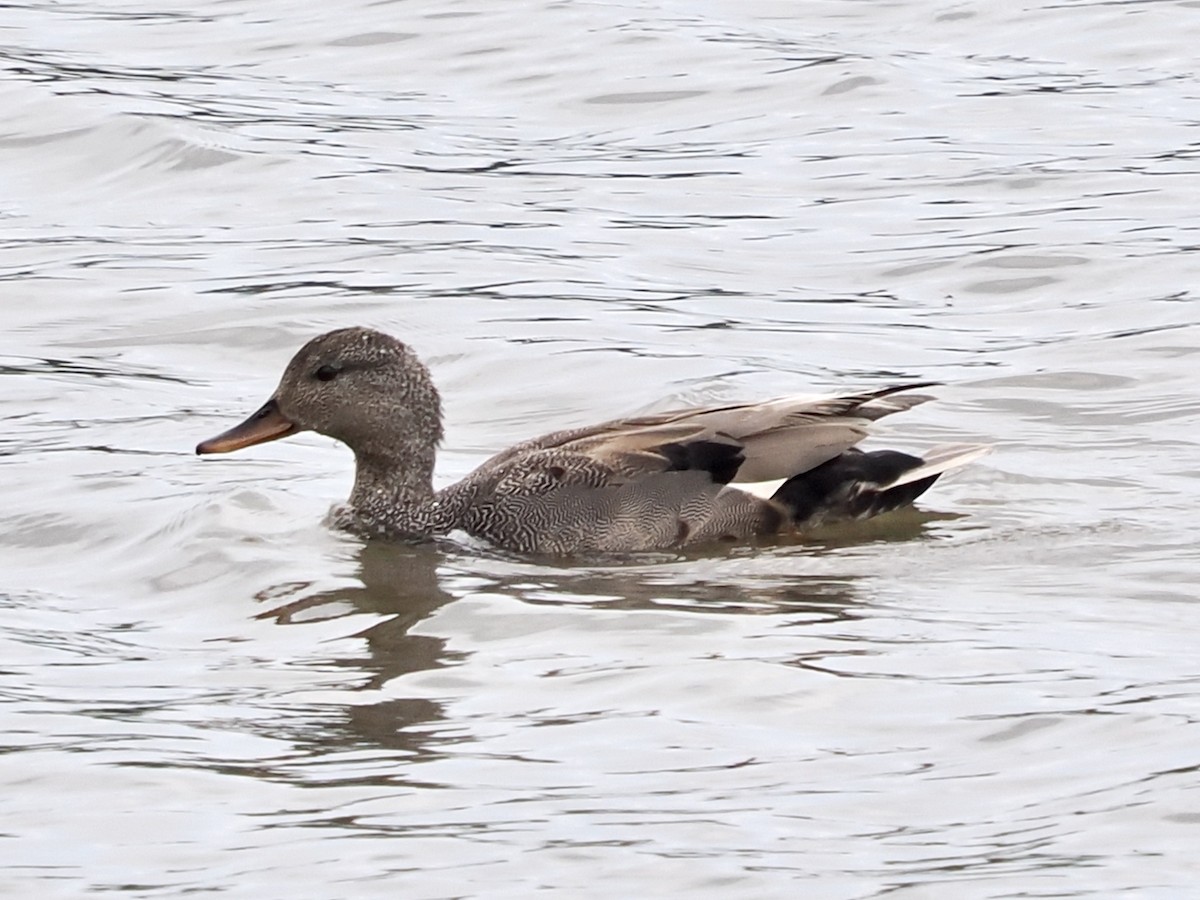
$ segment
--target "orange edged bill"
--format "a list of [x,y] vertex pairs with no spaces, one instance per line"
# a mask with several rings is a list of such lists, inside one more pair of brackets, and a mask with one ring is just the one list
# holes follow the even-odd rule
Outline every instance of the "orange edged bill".
[[246,447],[271,441],[296,433],[300,429],[280,412],[276,400],[272,398],[246,420],[230,429],[197,445],[196,454],[202,455],[235,451]]

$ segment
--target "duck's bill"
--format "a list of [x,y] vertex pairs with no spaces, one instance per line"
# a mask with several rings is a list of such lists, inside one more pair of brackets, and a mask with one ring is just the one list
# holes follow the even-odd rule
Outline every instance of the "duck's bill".
[[246,447],[271,441],[296,433],[300,429],[281,413],[275,400],[271,399],[242,423],[196,446],[196,453],[200,455],[235,451]]

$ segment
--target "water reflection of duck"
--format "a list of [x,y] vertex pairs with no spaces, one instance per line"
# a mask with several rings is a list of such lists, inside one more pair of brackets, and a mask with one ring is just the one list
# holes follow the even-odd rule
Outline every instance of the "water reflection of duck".
[[[313,622],[344,618],[351,626],[365,618],[386,617],[348,635],[363,639],[363,653],[336,641],[325,665],[361,672],[360,696],[289,710],[288,721],[301,758],[317,758],[333,752],[385,748],[403,752],[408,763],[440,754],[446,745],[464,739],[446,727],[447,714],[443,703],[425,696],[411,695],[398,686],[381,697],[373,693],[413,673],[451,666],[461,662],[464,655],[447,648],[447,639],[431,633],[412,633],[412,629],[432,616],[439,608],[455,599],[439,585],[438,567],[446,557],[435,544],[410,545],[369,542],[357,548],[353,583],[303,595],[258,613],[258,618],[275,620],[280,625],[302,627]],[[363,780],[389,781],[396,776],[393,763],[374,775],[363,775]],[[269,719],[271,737],[279,737],[280,722]],[[259,599],[278,596],[280,584]]]
[[[673,411],[556,432],[517,445],[493,457],[460,482],[435,493],[432,484],[436,447],[442,436],[441,403],[428,371],[406,344],[367,328],[346,328],[313,339],[292,358],[273,397],[245,422],[197,446],[198,454],[226,452],[310,429],[345,442],[356,453],[356,480],[348,503],[335,517],[338,524],[360,534],[428,537],[459,529],[513,551],[552,554],[653,550],[803,530],[831,521],[865,518],[910,504],[942,474],[987,452],[981,445],[952,444],[935,447],[922,458],[890,450],[867,452],[856,449],[870,422],[931,398],[906,392],[928,384],[908,384],[826,398],[783,398],[760,403]],[[767,497],[727,485],[782,481]]]
[[[356,583],[300,596],[260,612],[256,618],[275,620],[279,625],[299,625],[345,617],[351,622],[362,616],[387,617],[354,635],[366,640],[370,653],[369,659],[345,661],[377,674],[367,686],[376,687],[402,674],[445,666],[455,661],[442,638],[421,634],[410,634],[410,629],[456,598],[442,589],[438,576],[438,567],[445,559],[441,549],[433,544],[384,544],[369,542],[361,546],[356,553]],[[276,589],[264,593],[264,598],[277,596]]]

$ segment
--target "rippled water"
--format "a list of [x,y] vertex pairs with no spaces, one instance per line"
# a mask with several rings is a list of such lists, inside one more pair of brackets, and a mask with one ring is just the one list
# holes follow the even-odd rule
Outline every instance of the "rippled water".
[[[1197,555],[1197,161],[1196,2],[951,3],[729,2],[324,4],[90,2],[8,5],[0,32],[0,323],[0,546],[1,885],[11,896],[466,897],[948,898],[1186,896],[1200,878]],[[190,450],[261,403],[293,349],[316,332],[353,322],[396,332],[423,354],[446,396],[449,429],[438,478],[458,478],[496,448],[549,429],[662,406],[919,378],[944,380],[940,401],[890,421],[889,447],[983,439],[997,452],[932,490],[919,511],[794,545],[586,566],[514,560],[477,546],[371,547],[322,527],[322,514],[349,489],[350,454],[312,434],[210,462]]]

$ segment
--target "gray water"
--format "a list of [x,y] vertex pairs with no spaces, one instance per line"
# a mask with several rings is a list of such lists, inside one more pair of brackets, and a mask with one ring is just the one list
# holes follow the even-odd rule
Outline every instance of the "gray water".
[[[1197,2],[488,2],[37,1],[0,10],[0,416],[0,819],[0,893],[14,897],[449,898],[466,897],[947,898],[1200,896],[1200,607],[1197,603],[1197,269],[1200,121]],[[932,378],[941,399],[893,420],[878,445],[916,450],[941,441],[990,441],[994,454],[939,483],[912,513],[782,546],[559,565],[508,557],[462,540],[426,547],[366,545],[321,524],[351,483],[349,452],[314,434],[204,461],[191,448],[258,407],[294,349],[317,332],[354,323],[398,334],[427,360],[445,396],[449,428],[437,477],[446,484],[507,443],[559,427],[672,406]]]

